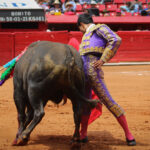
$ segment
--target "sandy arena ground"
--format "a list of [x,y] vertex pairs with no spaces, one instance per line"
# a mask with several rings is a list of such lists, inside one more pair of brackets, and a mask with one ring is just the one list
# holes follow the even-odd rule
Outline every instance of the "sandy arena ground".
[[[125,109],[129,126],[135,137],[137,142],[137,146],[133,147],[128,147],[125,142],[125,137],[123,131],[119,125],[116,120],[108,111],[104,105],[102,116],[89,126],[88,134],[90,142],[87,144],[82,144],[80,149],[83,150],[150,150],[150,68],[149,64],[144,66],[111,66],[113,67],[104,66],[103,69],[105,73],[105,79],[108,87],[114,99]],[[45,111],[46,115],[40,123],[31,134],[30,140],[27,146],[20,147],[16,147],[10,146],[15,137],[17,130],[17,115],[16,110],[13,99],[13,90],[12,77],[0,88],[0,150],[67,150],[71,149],[70,140],[72,136],[74,129],[72,107],[69,100],[66,105],[57,107],[50,102],[46,105]]]

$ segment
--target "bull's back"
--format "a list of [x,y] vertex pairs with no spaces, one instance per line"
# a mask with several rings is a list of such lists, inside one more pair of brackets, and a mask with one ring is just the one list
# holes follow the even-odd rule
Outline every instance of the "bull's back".
[[[38,82],[39,84],[39,82],[43,83],[43,86],[46,82],[56,79],[58,75],[61,81],[66,80],[64,79],[65,77],[67,81],[67,79],[68,65],[74,65],[74,57],[72,54],[77,52],[72,48],[69,48],[67,45],[63,44],[45,41],[41,41],[33,43],[29,46],[27,51],[26,52],[21,58],[18,62],[16,68],[18,68],[19,72],[18,76],[24,80],[24,82],[28,82],[31,81],[35,83]],[[45,82],[43,82],[44,81],[45,79]]]
[[65,91],[71,87],[77,88],[79,90],[83,88],[84,86],[84,75],[82,67],[82,60],[79,54],[74,48],[64,44],[50,42],[44,41],[40,41],[34,43],[29,46],[27,51],[25,53],[20,59],[17,63],[14,71],[15,75],[19,82],[22,81],[23,88],[28,94],[28,91],[32,91],[36,96],[41,97],[45,99],[61,100],[64,92]]

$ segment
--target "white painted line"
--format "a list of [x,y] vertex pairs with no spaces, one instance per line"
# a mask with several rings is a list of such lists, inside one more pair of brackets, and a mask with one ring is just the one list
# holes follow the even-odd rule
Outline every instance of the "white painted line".
[[104,66],[120,66],[133,65],[150,65],[150,62],[120,62],[118,63],[105,63]]

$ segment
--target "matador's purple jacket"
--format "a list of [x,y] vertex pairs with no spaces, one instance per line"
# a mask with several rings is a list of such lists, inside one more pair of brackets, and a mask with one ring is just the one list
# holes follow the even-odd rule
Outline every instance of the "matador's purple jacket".
[[103,24],[99,24],[91,27],[84,35],[82,39],[82,41],[80,47],[80,55],[84,55],[91,52],[102,53],[102,57],[100,59],[104,61],[104,62],[108,62],[115,54],[117,50],[121,43],[121,38],[110,29],[107,25]]

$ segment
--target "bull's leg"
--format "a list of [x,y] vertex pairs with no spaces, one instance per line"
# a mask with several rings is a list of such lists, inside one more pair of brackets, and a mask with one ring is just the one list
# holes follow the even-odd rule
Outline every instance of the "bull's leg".
[[[33,109],[29,103],[27,107],[26,120],[24,125],[26,129],[27,125],[28,126],[33,119],[34,115],[34,113]],[[43,103],[43,107],[45,107],[45,106],[47,102],[48,101],[44,101]]]
[[75,130],[72,141],[75,142],[81,141],[80,140],[80,133],[79,129],[80,131],[81,116],[82,113],[81,110],[83,103],[82,96],[80,95],[85,95],[82,93],[84,93],[82,89],[80,89],[80,94],[77,89],[73,87],[69,87],[69,89],[65,91],[66,94],[69,99],[71,99],[72,103],[72,104],[74,115]]
[[44,107],[41,99],[30,99],[31,105],[33,109],[34,113],[33,119],[29,125],[22,133],[19,137],[19,139],[20,143],[24,143],[24,141],[27,141],[32,131],[36,126],[42,119],[45,113],[44,112]]
[[26,100],[24,96],[24,94],[19,86],[19,88],[16,87],[16,85],[14,85],[14,99],[18,114],[18,127],[19,125],[18,131],[16,135],[16,139],[14,140],[13,145],[18,145],[18,138],[21,134],[25,128],[24,125],[25,119],[26,117],[25,112],[26,104]]
[[34,114],[34,112],[30,104],[27,105],[26,119],[24,124],[25,128],[29,125],[33,118]]
[[79,133],[80,128],[81,116],[81,108],[80,110],[81,106],[80,107],[81,104],[77,101],[72,101],[74,116],[75,130],[73,137],[72,142],[79,142],[80,140],[80,131]]

